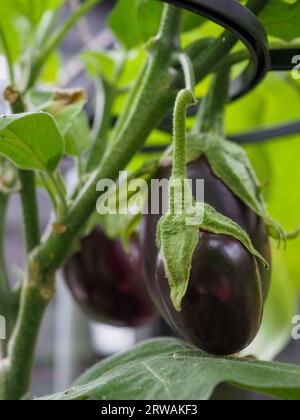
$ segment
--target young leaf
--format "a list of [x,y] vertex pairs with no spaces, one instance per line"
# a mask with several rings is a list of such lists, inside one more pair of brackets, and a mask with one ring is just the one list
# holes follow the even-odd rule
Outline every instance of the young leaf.
[[201,230],[207,231],[212,233],[231,236],[243,244],[246,249],[255,257],[259,260],[267,267],[270,265],[267,262],[262,256],[254,247],[249,236],[238,224],[234,222],[230,219],[224,216],[217,212],[212,207],[207,204],[204,204],[204,219],[201,225]]
[[52,173],[56,168],[60,161],[64,151],[64,144],[62,136],[53,117],[46,113],[28,113],[8,116],[0,118],[0,153],[9,159],[17,166],[22,169],[47,171]]
[[272,220],[268,214],[261,192],[261,186],[248,158],[246,152],[238,145],[217,136],[207,134],[203,136],[206,140],[204,143],[203,153],[208,160],[214,174],[219,178],[245,203],[258,215],[262,217],[269,229],[269,235],[277,239],[285,239],[285,234],[279,224]]
[[60,393],[42,398],[40,400],[85,400],[89,399],[104,400],[208,400],[217,386],[225,382],[235,386],[240,387],[285,400],[300,400],[300,366],[263,362],[254,360],[229,357],[216,357],[208,355],[177,339],[171,338],[160,338],[143,343],[128,351],[105,360],[94,367],[82,376],[70,389]]

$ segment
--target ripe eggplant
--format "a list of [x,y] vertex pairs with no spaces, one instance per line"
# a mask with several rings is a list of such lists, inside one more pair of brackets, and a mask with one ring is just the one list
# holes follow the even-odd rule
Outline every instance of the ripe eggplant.
[[66,282],[74,298],[85,313],[94,321],[107,323],[117,326],[128,326],[133,327],[145,324],[156,317],[157,312],[147,292],[140,255],[139,239],[136,235],[131,236],[129,243],[129,253],[125,252],[121,240],[110,240],[98,226],[90,235],[81,240],[81,251],[71,257],[64,268]]
[[[205,232],[200,232],[200,242],[194,254],[191,274],[187,293],[183,300],[181,313],[176,311],[170,299],[170,288],[156,243],[156,227],[161,215],[148,214],[143,218],[141,238],[142,251],[147,284],[152,297],[164,317],[173,329],[182,336],[203,350],[216,354],[232,354],[240,351],[252,341],[258,332],[261,323],[263,308],[263,300],[267,295],[270,283],[270,271],[265,268],[235,239],[222,235],[215,235]],[[205,179],[205,201],[213,207],[220,213],[230,218],[240,225],[249,235],[256,249],[270,262],[270,246],[266,227],[261,219],[238,198],[229,189],[224,183],[213,174],[206,159],[202,157],[187,165],[188,179],[193,180],[193,193],[195,197],[195,187],[197,179]],[[171,172],[171,165],[161,167],[157,176],[158,179],[169,179]],[[152,199],[149,195],[149,206]]]

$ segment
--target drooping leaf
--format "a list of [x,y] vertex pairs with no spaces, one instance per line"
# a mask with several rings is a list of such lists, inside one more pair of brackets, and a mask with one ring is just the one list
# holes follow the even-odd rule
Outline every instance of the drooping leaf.
[[253,360],[228,357],[216,357],[208,355],[177,339],[166,339],[162,338],[145,342],[126,352],[108,359],[97,365],[81,377],[70,389],[58,394],[42,398],[42,400],[83,400],[87,399],[106,400],[208,400],[211,396],[213,391],[219,384],[227,382],[233,385],[255,391],[285,400],[300,400],[300,367],[286,364],[262,362]]
[[0,118],[0,153],[9,159],[18,167],[23,169],[40,170],[49,172],[53,172],[59,163],[64,151],[64,144],[62,136],[53,117],[46,113],[28,113],[8,116]]

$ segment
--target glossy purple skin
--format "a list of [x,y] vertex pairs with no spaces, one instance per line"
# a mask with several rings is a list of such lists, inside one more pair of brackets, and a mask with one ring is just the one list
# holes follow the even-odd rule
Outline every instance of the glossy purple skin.
[[161,299],[161,303],[171,327],[181,336],[199,348],[209,353],[220,355],[228,355],[237,353],[245,348],[253,341],[256,336],[261,324],[263,309],[263,301],[260,277],[256,261],[240,243],[234,239],[227,236],[201,233],[200,241],[194,253],[190,280],[187,292],[182,302],[182,308],[180,312],[176,311],[170,299],[170,288],[166,276],[163,261],[158,257],[156,272],[156,287]]
[[[177,313],[170,301],[170,290],[156,244],[156,228],[160,215],[148,215],[143,218],[141,237],[142,251],[145,271],[148,287],[152,297],[167,321],[177,332],[203,350],[217,354],[233,354],[246,347],[254,338],[257,333],[261,323],[263,300],[262,296],[266,297],[270,283],[270,270],[266,270],[260,263],[258,267],[256,261],[245,249],[241,244],[232,238],[220,235],[202,234],[201,241],[194,254],[192,271],[187,294],[184,299],[182,312]],[[269,262],[270,260],[270,247],[266,229],[261,219],[228,189],[212,172],[205,158],[201,158],[188,165],[188,178],[193,180],[200,179],[205,179],[205,201],[221,213],[235,221],[248,232],[254,245]],[[170,177],[171,166],[161,167],[158,175],[159,179]],[[225,304],[222,300],[218,301],[218,296],[222,296],[224,291],[224,283],[230,299]],[[210,289],[209,285],[214,285],[214,294]],[[232,256],[233,249],[237,253]]]
[[67,263],[64,268],[65,275],[67,284],[74,298],[86,314],[94,321],[107,323],[118,326],[137,326],[142,325],[152,320],[157,316],[157,312],[148,294],[146,286],[141,262],[139,244],[137,237],[131,237],[129,247],[129,255],[124,249],[120,240],[113,241],[107,238],[100,228],[96,228],[90,235],[81,241],[81,251],[73,256]]

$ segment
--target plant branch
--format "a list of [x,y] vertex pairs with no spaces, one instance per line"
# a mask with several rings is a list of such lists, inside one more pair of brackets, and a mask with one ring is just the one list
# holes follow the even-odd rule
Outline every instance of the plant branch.
[[30,382],[36,344],[41,323],[44,313],[54,294],[54,276],[52,273],[48,274],[41,273],[38,266],[32,261],[29,268],[29,279],[23,287],[21,300],[20,311],[14,333],[9,344],[9,350],[8,354],[9,368],[6,375],[5,398],[11,400],[18,400],[25,397],[29,391]]

